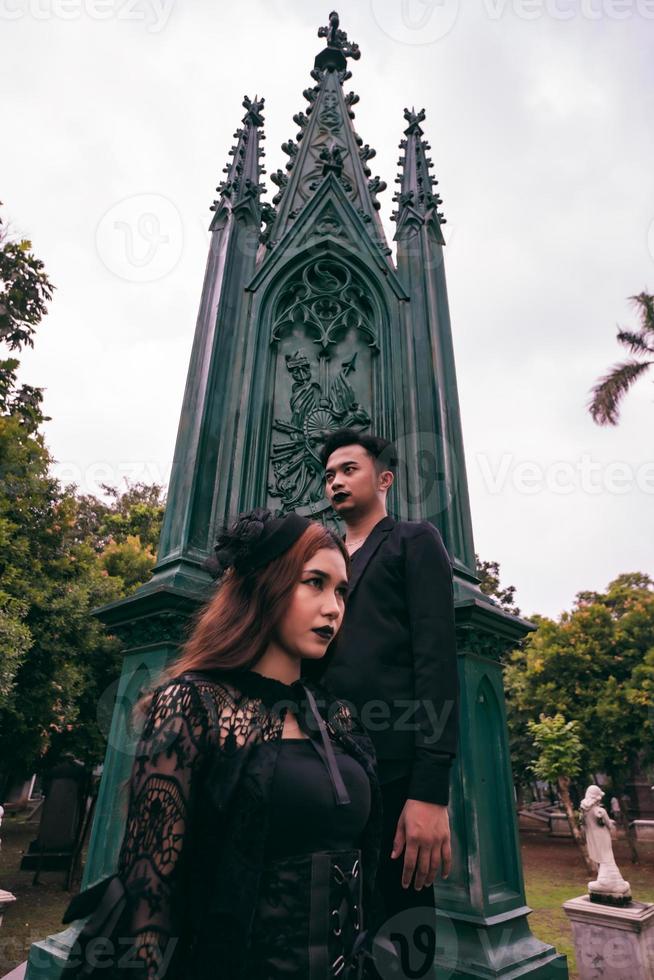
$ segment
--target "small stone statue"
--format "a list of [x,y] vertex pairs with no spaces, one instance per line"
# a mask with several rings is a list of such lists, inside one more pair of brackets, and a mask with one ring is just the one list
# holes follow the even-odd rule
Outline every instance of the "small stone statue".
[[587,788],[585,796],[580,805],[582,820],[585,832],[589,857],[599,865],[597,879],[588,883],[588,889],[591,899],[609,904],[625,904],[631,900],[630,884],[623,879],[614,859],[611,830],[616,826],[601,803],[604,793],[599,786],[593,784]]

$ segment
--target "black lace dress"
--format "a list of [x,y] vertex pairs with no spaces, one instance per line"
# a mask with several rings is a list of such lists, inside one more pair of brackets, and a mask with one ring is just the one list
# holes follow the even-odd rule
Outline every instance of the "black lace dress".
[[[137,749],[130,783],[127,822],[116,874],[85,890],[70,903],[64,922],[88,916],[64,976],[182,980],[320,980],[359,977],[365,943],[364,915],[371,896],[381,825],[381,806],[372,745],[342,705],[310,683],[285,685],[248,670],[229,674],[189,674],[156,689]],[[293,705],[308,739],[283,739],[284,709],[281,705]]]

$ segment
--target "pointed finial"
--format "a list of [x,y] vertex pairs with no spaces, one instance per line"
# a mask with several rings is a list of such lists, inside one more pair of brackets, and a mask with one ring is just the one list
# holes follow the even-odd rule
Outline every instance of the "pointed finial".
[[404,131],[406,135],[411,135],[415,134],[422,136],[423,132],[419,124],[424,121],[426,117],[425,109],[423,108],[418,114],[413,107],[411,110],[404,108],[404,118],[409,123],[408,127]]
[[322,69],[342,71],[346,69],[348,56],[357,61],[361,55],[359,47],[356,43],[348,41],[346,32],[340,30],[340,20],[337,11],[332,11],[329,16],[329,25],[318,29],[318,37],[323,37],[327,39],[327,47],[316,56],[314,69]]
[[257,143],[265,137],[260,130],[264,122],[262,114],[265,99],[255,96],[254,101],[245,95],[241,104],[247,111],[242,120],[243,126],[235,131],[234,136],[236,143],[229,151],[229,156],[233,158],[232,162],[222,169],[227,176],[216,189],[220,197],[211,204],[211,210],[215,212],[214,223],[225,208],[225,199],[230,201],[232,211],[247,201],[257,201],[265,189],[259,178],[265,171],[259,160],[265,153]]
[[429,172],[433,165],[432,160],[425,155],[430,146],[423,138],[423,131],[420,124],[425,121],[426,115],[424,107],[417,114],[413,106],[412,109],[405,108],[404,117],[408,124],[404,132],[407,138],[400,141],[400,149],[404,151],[404,156],[397,162],[401,169],[395,182],[400,185],[400,189],[392,199],[398,203],[398,210],[393,213],[392,219],[399,222],[403,221],[403,213],[408,207],[415,214],[421,214],[424,220],[431,220],[430,216],[435,215],[439,229],[438,234],[443,244],[440,225],[446,223],[443,214],[437,210],[442,203],[442,199],[433,189],[438,183]]
[[265,123],[261,113],[264,106],[265,99],[258,100],[257,96],[252,100],[245,94],[242,104],[247,111],[242,121],[245,125],[249,121],[254,127],[261,127]]

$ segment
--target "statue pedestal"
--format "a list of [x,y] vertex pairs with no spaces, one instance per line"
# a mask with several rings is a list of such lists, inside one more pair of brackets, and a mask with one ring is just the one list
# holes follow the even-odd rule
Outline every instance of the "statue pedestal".
[[609,977],[613,980],[650,980],[654,975],[654,904],[635,902],[621,908],[593,903],[587,895],[564,902],[563,908],[571,922],[580,980],[595,980],[600,977]]
[[637,841],[654,841],[654,820],[646,819],[634,820],[632,824]]
[[11,892],[0,889],[0,925],[2,924],[3,916],[5,910],[17,900]]

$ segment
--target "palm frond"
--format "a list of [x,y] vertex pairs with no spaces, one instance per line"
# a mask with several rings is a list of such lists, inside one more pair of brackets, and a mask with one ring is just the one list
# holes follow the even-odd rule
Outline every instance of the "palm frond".
[[637,333],[627,330],[619,330],[617,336],[618,341],[628,348],[631,354],[654,354],[654,338],[652,347],[647,344],[648,339],[643,332]]
[[636,308],[641,322],[642,333],[654,332],[654,295],[642,291],[641,293],[628,298]]
[[599,380],[592,390],[592,397],[588,404],[589,411],[594,421],[600,425],[610,424],[615,426],[618,422],[620,401],[632,385],[654,362],[648,361],[630,361],[614,365],[608,374]]

